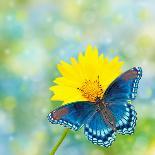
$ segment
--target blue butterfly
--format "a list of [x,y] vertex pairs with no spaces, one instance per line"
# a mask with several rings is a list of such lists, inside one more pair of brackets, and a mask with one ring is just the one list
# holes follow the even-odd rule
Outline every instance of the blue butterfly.
[[90,141],[94,144],[107,147],[111,146],[116,137],[116,133],[125,135],[129,135],[133,133],[136,125],[137,115],[133,105],[129,103],[136,98],[138,87],[139,81],[142,76],[142,71],[141,67],[135,67],[122,74],[112,82],[105,92],[102,99],[97,98],[95,103],[86,101],[81,101],[64,105],[49,113],[48,120],[53,124],[59,124],[63,126],[75,130],[79,130],[84,125],[84,133],[88,139]]

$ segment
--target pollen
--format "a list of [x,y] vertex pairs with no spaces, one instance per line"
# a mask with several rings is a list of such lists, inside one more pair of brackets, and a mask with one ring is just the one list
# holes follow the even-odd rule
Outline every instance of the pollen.
[[76,88],[83,94],[81,95],[87,100],[93,102],[95,102],[97,98],[102,99],[104,91],[102,86],[99,81],[99,77],[98,75],[98,79],[94,81],[89,80],[85,80],[85,81],[80,88]]

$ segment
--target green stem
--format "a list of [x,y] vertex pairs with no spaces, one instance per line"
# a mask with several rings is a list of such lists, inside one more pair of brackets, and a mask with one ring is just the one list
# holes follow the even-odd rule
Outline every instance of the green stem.
[[68,127],[67,129],[65,129],[62,135],[56,144],[53,148],[51,152],[50,151],[50,155],[55,155],[55,153],[65,138],[69,131]]

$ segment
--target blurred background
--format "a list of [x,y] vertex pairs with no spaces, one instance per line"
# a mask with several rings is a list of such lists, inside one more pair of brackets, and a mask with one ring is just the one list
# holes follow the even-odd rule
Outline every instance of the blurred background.
[[84,0],[86,1],[78,0],[58,0],[1,0],[0,3],[0,155],[48,155],[50,151],[59,138],[64,129],[58,125],[53,125],[48,122],[46,117],[50,110],[62,104],[59,102],[51,102],[50,98],[52,94],[49,90],[49,86],[53,85],[52,80],[59,74],[55,65],[61,60],[69,61],[70,56],[77,57],[79,51],[84,51],[88,43],[99,48],[100,53],[104,53],[108,57],[112,58],[118,54],[125,63],[124,70],[135,66],[142,66],[143,70],[143,77],[140,82],[139,93],[137,99],[134,103],[138,113],[138,120],[135,133],[131,136],[126,136],[118,135],[116,140],[109,149],[91,144],[85,137],[82,129],[76,133],[71,131],[57,152],[57,155],[80,155],[151,155],[155,155],[155,74],[155,0],[114,0]]

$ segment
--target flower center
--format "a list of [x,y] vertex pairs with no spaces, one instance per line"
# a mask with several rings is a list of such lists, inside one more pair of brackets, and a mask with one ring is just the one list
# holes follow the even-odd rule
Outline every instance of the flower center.
[[93,81],[89,80],[85,80],[85,81],[80,88],[77,88],[82,94],[83,97],[87,99],[87,100],[92,102],[96,102],[96,100],[97,98],[102,99],[104,91],[103,92],[103,88],[102,86],[99,82],[99,78],[98,76],[98,80]]

